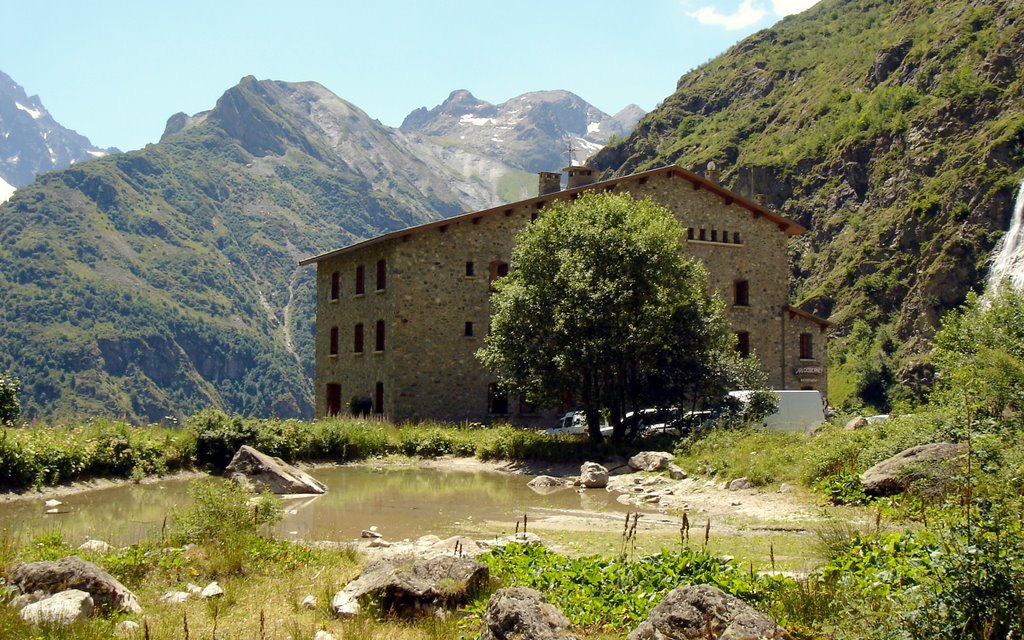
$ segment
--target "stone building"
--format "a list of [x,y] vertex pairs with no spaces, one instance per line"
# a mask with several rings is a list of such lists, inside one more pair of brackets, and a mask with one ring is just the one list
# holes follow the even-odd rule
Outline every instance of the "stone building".
[[825,389],[827,322],[788,305],[789,265],[787,255],[787,237],[804,233],[803,227],[719,185],[712,170],[704,177],[672,165],[624,177],[596,182],[594,172],[586,167],[569,167],[567,188],[560,189],[561,173],[541,173],[538,197],[392,232],[302,261],[317,266],[317,315],[315,377],[316,416],[347,412],[352,398],[368,398],[373,411],[396,421],[427,419],[450,421],[486,421],[501,419],[523,424],[544,424],[552,415],[499,392],[490,373],[474,358],[489,327],[491,282],[507,273],[515,235],[556,199],[570,199],[587,190],[624,192],[638,198],[649,197],[672,211],[686,230],[684,251],[705,262],[712,285],[725,299],[741,353],[757,352],[774,389]]

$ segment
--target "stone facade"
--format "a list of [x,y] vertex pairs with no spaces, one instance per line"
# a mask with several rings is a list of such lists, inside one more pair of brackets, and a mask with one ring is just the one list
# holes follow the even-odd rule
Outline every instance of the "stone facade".
[[[545,204],[589,189],[612,190],[650,198],[669,208],[688,231],[683,249],[706,264],[711,283],[726,301],[734,331],[743,336],[741,343],[760,358],[774,389],[825,389],[826,322],[788,306],[787,237],[805,231],[798,225],[695,174],[674,166],[617,179],[584,185],[383,235],[303,262],[317,265],[317,323],[315,377],[317,417],[347,410],[351,398],[370,398],[374,411],[395,420],[487,421],[498,418],[524,424],[547,424],[555,410],[540,411],[494,392],[494,377],[474,358],[490,325],[490,281],[507,272],[515,235],[542,212]],[[362,350],[356,336],[361,325]]]

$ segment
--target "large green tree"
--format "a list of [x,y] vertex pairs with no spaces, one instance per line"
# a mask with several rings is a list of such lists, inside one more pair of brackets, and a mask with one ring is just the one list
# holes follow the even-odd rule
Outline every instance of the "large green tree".
[[509,275],[498,282],[492,300],[492,330],[478,356],[484,364],[496,372],[503,387],[524,393],[530,401],[557,405],[568,393],[586,413],[591,437],[600,441],[599,421],[602,410],[607,411],[617,439],[626,435],[621,418],[627,410],[648,406],[693,406],[738,384],[737,377],[752,368],[740,366],[722,301],[709,292],[704,266],[682,254],[683,227],[667,209],[649,200],[637,200],[625,194],[585,194],[573,202],[555,202],[517,237]]

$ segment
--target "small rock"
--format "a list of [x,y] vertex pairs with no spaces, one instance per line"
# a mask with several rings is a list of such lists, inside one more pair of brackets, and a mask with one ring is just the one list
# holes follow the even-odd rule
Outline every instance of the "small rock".
[[115,625],[115,630],[118,635],[127,636],[131,637],[140,631],[141,627],[137,622],[130,620],[125,620]]
[[688,476],[687,472],[674,463],[670,463],[668,467],[669,477],[673,480],[679,480],[686,479]]
[[171,604],[179,604],[188,600],[191,595],[189,592],[183,591],[169,591],[160,596],[158,600],[161,602]]
[[731,491],[744,490],[753,488],[753,483],[746,477],[741,477],[730,481],[727,485],[727,489]]
[[89,593],[76,589],[69,589],[25,606],[19,613],[21,619],[32,624],[54,624],[62,626],[69,625],[91,614],[95,605]]
[[374,538],[367,544],[371,548],[390,548],[393,544],[381,538]]
[[360,606],[357,600],[352,593],[343,590],[336,593],[331,602],[331,609],[337,616],[349,618],[358,616],[360,612]]
[[617,502],[621,504],[627,505],[631,504],[630,497],[628,494],[620,494],[616,499]]
[[654,494],[651,494],[643,496],[642,501],[645,503],[652,504],[660,502],[661,498],[660,496]]
[[731,504],[731,506],[741,506],[743,502],[739,501],[733,501],[729,504]]
[[637,454],[629,458],[628,462],[628,466],[633,469],[640,471],[656,472],[668,469],[668,465],[674,460],[674,456],[670,453],[665,452],[645,451]]
[[786,494],[793,493],[794,489],[789,483],[782,483],[778,489],[778,493]]
[[316,632],[312,640],[335,640],[335,637],[331,634],[324,630],[320,630]]
[[563,612],[546,601],[543,594],[533,589],[522,587],[510,587],[497,590],[488,601],[483,618],[483,624],[479,636],[480,640],[516,640],[520,639],[541,640],[576,640],[571,624]]
[[584,462],[581,468],[580,480],[582,485],[587,488],[605,488],[608,483],[608,470],[603,466],[597,463],[591,462]]
[[564,486],[567,484],[563,479],[546,475],[541,475],[534,478],[527,483],[527,486],[532,487],[557,487]]
[[81,550],[100,553],[105,553],[110,551],[114,548],[106,542],[101,540],[89,539],[77,548]]
[[54,507],[56,508],[47,509],[44,513],[51,514],[56,514],[60,513],[59,508]]
[[28,605],[46,598],[47,594],[42,591],[34,591],[34,592],[22,594],[14,598],[11,602],[11,606],[16,609],[21,609]]
[[216,597],[221,597],[224,595],[224,591],[216,581],[213,581],[204,588],[200,594],[200,597],[204,599],[208,599]]
[[44,505],[48,508],[52,508],[57,507],[63,504],[61,501],[54,499],[50,499],[45,501]]
[[376,527],[372,527],[369,529],[361,531],[361,537],[371,539],[376,538],[380,538],[383,536],[376,531]]
[[200,594],[202,591],[202,587],[199,586],[192,583],[187,583],[186,588],[187,591],[196,594]]
[[857,416],[846,423],[844,430],[848,431],[852,431],[861,429],[865,427],[869,424],[865,417],[861,416]]
[[301,602],[301,606],[307,609],[314,609],[317,607],[318,601],[316,597],[310,594],[305,597]]

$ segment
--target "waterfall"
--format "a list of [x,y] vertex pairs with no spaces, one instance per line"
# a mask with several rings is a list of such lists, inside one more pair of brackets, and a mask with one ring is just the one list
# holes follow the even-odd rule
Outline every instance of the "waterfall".
[[1005,278],[1009,278],[1015,288],[1024,289],[1024,179],[1019,188],[1009,231],[993,253],[994,257],[987,284],[987,290],[992,291],[996,290]]

